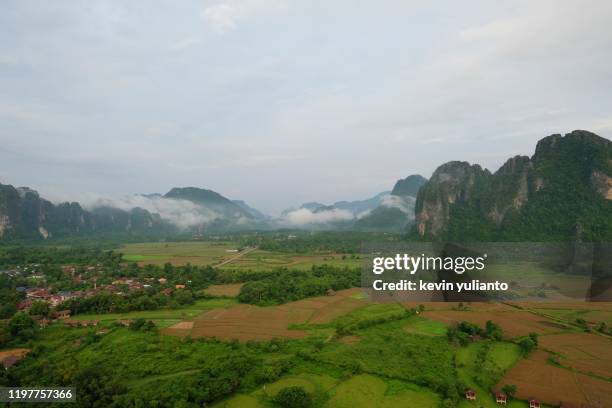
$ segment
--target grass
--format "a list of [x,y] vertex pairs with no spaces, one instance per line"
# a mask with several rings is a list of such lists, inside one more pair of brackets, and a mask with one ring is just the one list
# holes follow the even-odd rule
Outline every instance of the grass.
[[213,405],[213,408],[256,407],[274,406],[270,403],[281,389],[292,386],[301,386],[313,397],[313,407],[356,407],[368,407],[390,408],[400,406],[410,408],[420,408],[437,407],[440,399],[436,394],[425,388],[406,382],[395,380],[388,380],[372,375],[365,374],[354,376],[344,380],[335,378],[325,374],[300,373],[302,374],[290,375],[272,383],[268,384],[249,394],[239,394]]
[[373,304],[354,310],[349,313],[334,320],[335,326],[342,326],[355,325],[362,321],[369,321],[373,319],[386,318],[404,315],[406,310],[400,303],[382,303],[380,304]]
[[201,314],[206,311],[217,308],[226,308],[236,304],[237,300],[230,298],[218,298],[214,299],[205,299],[197,301],[192,305],[176,309],[164,309],[140,311],[134,311],[123,313],[95,314],[85,314],[73,316],[77,320],[99,320],[102,322],[116,321],[122,319],[134,319],[141,318],[154,321],[158,327],[167,327],[180,321],[186,319],[190,319]]
[[[458,375],[460,380],[469,387],[477,391],[478,396],[477,405],[467,401],[463,401],[460,407],[470,407],[475,406],[488,408],[498,407],[493,398],[492,389],[498,381],[502,378],[503,374],[517,362],[521,357],[520,351],[517,345],[513,343],[503,342],[480,341],[482,342],[472,343],[465,347],[458,349],[456,353],[456,358]],[[508,407],[524,407],[525,403],[517,401],[511,402]]]
[[430,336],[442,336],[446,335],[447,327],[445,324],[435,321],[419,316],[414,316],[408,319],[408,323],[405,327],[405,330],[410,333],[423,335]]
[[[136,243],[126,244],[117,249],[126,261],[131,262],[161,264],[168,262],[177,265],[182,265],[188,263],[195,265],[215,265],[236,256],[236,252],[229,252],[237,249],[236,243],[220,242],[150,242],[148,243]],[[294,269],[308,270],[315,265],[326,264],[341,267],[361,267],[361,260],[349,255],[328,252],[291,254],[281,252],[267,251],[257,249],[244,255],[220,267],[224,269],[251,270],[270,270],[280,267],[286,267]]]
[[411,384],[398,381],[394,381],[392,386],[382,379],[371,375],[357,375],[342,383],[333,390],[333,395],[327,403],[327,407],[341,408],[378,407],[383,408],[390,407],[422,408],[437,407],[439,403],[439,397],[428,389]]
[[162,264],[168,262],[178,265],[189,263],[196,265],[213,265],[221,262],[236,255],[236,252],[227,252],[238,249],[236,244],[220,242],[150,242],[146,243],[134,243],[126,244],[117,249],[123,256],[126,261],[132,262]]

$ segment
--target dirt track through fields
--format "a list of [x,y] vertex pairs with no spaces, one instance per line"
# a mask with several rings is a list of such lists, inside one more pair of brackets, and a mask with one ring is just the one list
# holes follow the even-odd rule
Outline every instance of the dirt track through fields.
[[252,247],[244,250],[233,257],[223,261],[215,265],[213,265],[214,268],[218,268],[226,265],[234,261],[251,252],[257,249],[257,247]]

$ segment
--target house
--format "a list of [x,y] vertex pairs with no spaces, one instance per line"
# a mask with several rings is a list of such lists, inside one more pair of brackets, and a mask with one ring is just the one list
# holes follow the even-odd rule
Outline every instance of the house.
[[63,324],[67,327],[79,327],[80,324],[79,321],[73,320],[64,320]]
[[49,299],[49,302],[52,307],[56,307],[57,306],[65,300],[65,298],[58,294],[53,294],[55,295],[51,295]]
[[20,358],[14,355],[12,355],[3,359],[0,363],[5,369],[7,369],[11,367],[17,363],[19,360],[20,362]]
[[75,320],[64,320],[64,325],[68,327],[89,327],[98,326],[99,322],[99,320],[83,320],[79,321]]
[[37,322],[40,327],[40,328],[44,328],[51,324],[53,320],[45,318],[40,318],[42,319],[37,320]]
[[183,284],[178,284],[174,286],[176,287],[174,288],[179,289],[185,289],[186,286]]
[[133,320],[131,319],[125,319],[123,320],[119,320],[116,322],[120,325],[125,327],[129,327],[133,322]]
[[29,349],[11,349],[13,350],[0,351],[0,365],[7,369],[13,366],[23,359],[30,351]]
[[162,293],[166,296],[170,296],[172,293],[173,292],[171,288],[167,288],[162,291]]
[[333,296],[337,293],[332,289],[331,288],[326,291],[327,296]]
[[165,278],[159,278],[158,281],[158,283],[163,285],[167,283],[167,279]]
[[49,293],[46,289],[37,289],[35,288],[27,291],[26,297],[30,299],[40,300],[44,300],[49,299],[51,295]]
[[467,400],[476,400],[476,391],[470,388],[465,391],[465,396]]
[[507,403],[507,396],[505,393],[501,392],[496,392],[495,395],[496,403],[500,404],[501,405],[506,405]]
[[32,305],[33,301],[31,299],[27,299],[22,301],[17,304],[17,310],[21,311],[29,309]]
[[65,319],[70,318],[71,314],[71,311],[69,310],[63,310],[55,312],[55,317],[58,319]]
[[530,399],[528,400],[529,406],[529,408],[541,408],[541,405],[539,401],[535,399]]

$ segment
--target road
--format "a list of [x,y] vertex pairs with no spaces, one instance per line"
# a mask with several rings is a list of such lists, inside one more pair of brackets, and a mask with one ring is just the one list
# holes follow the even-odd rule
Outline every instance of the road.
[[233,257],[225,260],[213,266],[214,267],[216,268],[221,267],[228,264],[253,251],[257,249],[256,245],[255,247],[250,247],[237,254]]

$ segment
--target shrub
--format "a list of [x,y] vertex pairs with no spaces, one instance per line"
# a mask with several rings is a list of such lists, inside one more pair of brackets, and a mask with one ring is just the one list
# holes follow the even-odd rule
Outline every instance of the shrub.
[[292,387],[287,387],[280,390],[275,399],[276,402],[283,407],[290,408],[306,408],[312,406],[312,400],[309,394],[305,390],[302,386],[290,386]]

